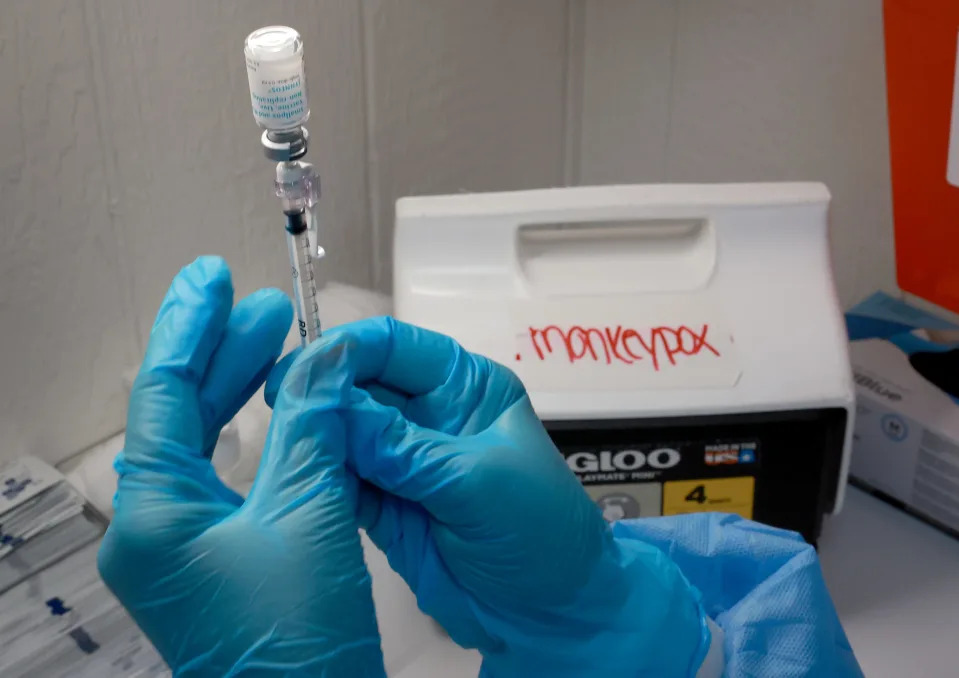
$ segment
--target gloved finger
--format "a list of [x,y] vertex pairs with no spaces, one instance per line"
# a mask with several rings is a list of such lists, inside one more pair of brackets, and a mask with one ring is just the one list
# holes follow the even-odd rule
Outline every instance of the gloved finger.
[[[296,348],[278,361],[271,371],[267,379],[264,391],[264,399],[269,407],[273,408],[282,381],[290,367],[302,351],[302,348]],[[401,413],[406,411],[410,398],[409,394],[374,381],[358,384],[362,388],[368,391],[379,402],[388,406],[396,407]]]
[[158,465],[165,468],[178,457],[202,454],[205,433],[200,405],[199,389],[212,355],[221,338],[231,311],[233,293],[230,272],[224,260],[218,257],[201,257],[183,269],[175,278],[163,302],[152,330],[145,357],[131,392],[124,455],[126,463],[145,467]]
[[391,407],[397,409],[401,415],[405,415],[412,401],[408,395],[377,382],[368,382],[358,386],[368,392],[373,398],[377,402],[387,407]]
[[377,522],[380,514],[383,492],[375,486],[361,479],[358,483],[358,492],[357,509],[356,513],[358,526],[369,532]]
[[214,442],[220,430],[237,412],[260,386],[282,350],[283,343],[292,321],[292,306],[287,296],[278,289],[261,289],[239,301],[232,310],[222,337],[211,359],[210,364],[200,388],[201,409],[209,444],[211,436]]
[[416,570],[422,559],[422,551],[409,552],[406,547],[413,543],[421,543],[425,540],[414,535],[424,535],[429,529],[429,516],[424,510],[413,503],[385,492],[373,485],[360,480],[359,493],[358,525],[364,529],[371,540],[389,559],[391,567],[406,580],[415,592],[418,578]]
[[454,641],[464,647],[495,647],[497,642],[486,634],[476,622],[474,612],[437,550],[429,516],[420,506],[382,491],[361,481],[359,507],[360,524],[377,548],[385,554],[392,569],[402,577],[416,596],[418,607],[439,622]]
[[336,523],[355,525],[357,480],[346,468],[346,428],[340,413],[348,407],[353,377],[344,342],[321,337],[293,363],[280,386],[261,463],[247,502],[250,509],[275,521],[282,521],[298,514],[302,518],[296,522],[309,526],[310,533],[319,534]]
[[[483,357],[469,353],[449,337],[385,317],[361,321],[338,327],[330,331],[330,335],[345,335],[352,338],[355,348],[352,352],[358,383],[376,382],[396,392],[410,395],[410,404],[404,411],[411,421],[423,426],[450,433],[462,433],[467,425],[476,430],[484,428],[504,410],[524,396],[525,391],[518,378],[505,368]],[[481,402],[484,421],[475,421]]]
[[392,568],[416,591],[418,582],[418,566],[422,560],[422,550],[410,552],[406,547],[412,544],[422,544],[429,529],[429,517],[422,509],[407,501],[383,492],[374,486],[361,481],[359,497],[359,526],[364,529],[371,540],[387,557]]
[[267,377],[264,389],[264,400],[269,407],[273,409],[282,382],[290,368],[302,352],[302,348],[299,347],[292,350],[275,364]]
[[357,382],[376,381],[396,390],[415,396],[432,392],[447,382],[458,359],[462,359],[464,351],[457,343],[447,336],[398,321],[391,317],[380,317],[341,326],[330,330],[328,334],[345,335],[355,338],[356,344],[353,354]]
[[442,520],[455,521],[455,517],[446,514],[464,470],[458,462],[456,438],[423,428],[407,420],[394,408],[385,406],[375,400],[368,392],[354,387],[351,406],[342,413],[350,434],[346,460],[350,468],[362,479],[395,496],[421,505],[424,509]]

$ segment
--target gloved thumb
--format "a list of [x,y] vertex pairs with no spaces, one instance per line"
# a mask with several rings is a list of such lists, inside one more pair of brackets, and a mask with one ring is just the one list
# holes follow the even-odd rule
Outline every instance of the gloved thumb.
[[[346,342],[342,339],[328,340],[321,338],[300,354],[290,367],[278,388],[274,411],[259,469],[246,505],[256,513],[274,521],[293,521],[309,530],[322,532],[326,520],[355,523],[357,479],[346,470],[346,430],[341,413],[349,406],[353,376],[348,359]],[[313,515],[292,520],[305,511]]]
[[287,373],[293,364],[303,351],[301,347],[294,349],[278,360],[271,370],[265,382],[264,389],[264,399],[269,408],[273,408],[279,393],[280,388]]
[[409,421],[396,408],[382,404],[365,390],[353,388],[350,407],[343,412],[350,438],[347,450],[347,464],[361,479],[395,496],[418,504],[438,519],[447,520],[448,509],[466,472],[460,452],[460,440],[456,437],[419,426]]

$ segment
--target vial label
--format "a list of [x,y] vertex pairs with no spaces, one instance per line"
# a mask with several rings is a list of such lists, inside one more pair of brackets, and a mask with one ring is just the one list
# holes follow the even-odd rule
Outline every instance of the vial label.
[[278,68],[271,64],[264,64],[248,57],[247,66],[252,105],[255,121],[262,127],[273,130],[283,130],[292,129],[307,121],[308,115],[304,76],[302,62],[291,68],[289,63]]

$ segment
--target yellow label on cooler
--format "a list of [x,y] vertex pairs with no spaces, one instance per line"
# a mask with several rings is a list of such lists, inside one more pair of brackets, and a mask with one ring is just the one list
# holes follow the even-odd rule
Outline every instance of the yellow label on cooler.
[[713,511],[737,514],[751,520],[753,511],[755,479],[751,476],[744,477],[673,481],[665,482],[663,490],[663,515],[671,515]]

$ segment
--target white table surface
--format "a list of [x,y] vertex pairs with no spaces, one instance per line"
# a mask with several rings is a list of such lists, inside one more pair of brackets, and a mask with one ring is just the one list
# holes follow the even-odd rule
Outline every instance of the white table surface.
[[947,678],[959,675],[959,540],[945,534],[865,493],[849,487],[842,513],[827,519],[820,542],[820,556],[825,576],[844,627],[867,678]]
[[[947,678],[959,675],[959,541],[850,486],[843,512],[827,519],[820,542],[820,555],[825,576],[845,629],[867,678]],[[396,678],[476,678],[480,657],[463,651],[438,635],[431,648],[398,674]]]

